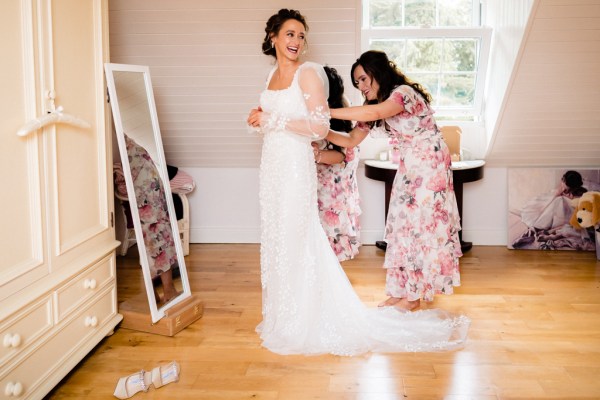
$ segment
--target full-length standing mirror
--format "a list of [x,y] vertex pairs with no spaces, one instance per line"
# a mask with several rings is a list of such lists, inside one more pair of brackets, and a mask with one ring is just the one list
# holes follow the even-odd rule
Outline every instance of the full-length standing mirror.
[[168,174],[154,100],[149,68],[144,66],[107,63],[105,67],[108,88],[119,150],[136,238],[152,322],[156,322],[165,316],[165,312],[191,295],[180,236],[170,188]]

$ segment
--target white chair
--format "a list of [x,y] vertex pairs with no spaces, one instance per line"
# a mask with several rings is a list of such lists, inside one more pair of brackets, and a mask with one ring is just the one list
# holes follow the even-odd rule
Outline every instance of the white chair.
[[439,128],[442,134],[444,140],[449,149],[452,161],[461,161],[461,137],[462,131],[460,127],[456,126],[440,126]]
[[178,228],[181,240],[184,257],[185,256],[189,255],[190,233],[189,203],[187,197],[186,193],[174,193],[179,196],[182,202],[183,216],[182,218],[178,220]]

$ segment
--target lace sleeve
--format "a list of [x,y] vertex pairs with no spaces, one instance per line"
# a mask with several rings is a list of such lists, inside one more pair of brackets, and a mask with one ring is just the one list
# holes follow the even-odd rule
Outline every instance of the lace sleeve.
[[298,75],[298,83],[302,92],[308,112],[307,118],[299,119],[290,119],[277,114],[271,114],[266,124],[266,129],[284,129],[292,131],[301,135],[310,137],[314,139],[322,139],[326,137],[329,130],[329,125],[330,115],[327,101],[328,95],[328,82],[323,68],[319,64],[302,65]]

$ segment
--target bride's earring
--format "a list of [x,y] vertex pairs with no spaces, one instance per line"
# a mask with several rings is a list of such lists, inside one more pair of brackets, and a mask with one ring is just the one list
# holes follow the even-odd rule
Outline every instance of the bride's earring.
[[271,47],[273,50],[274,46],[274,42],[271,41]]

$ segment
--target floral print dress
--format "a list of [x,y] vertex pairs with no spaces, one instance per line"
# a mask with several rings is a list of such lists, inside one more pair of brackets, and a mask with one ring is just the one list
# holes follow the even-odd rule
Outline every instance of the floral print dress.
[[166,200],[166,196],[159,173],[149,153],[141,146],[132,139],[125,135],[128,158],[137,202],[138,212],[151,273],[152,279],[178,265],[174,240]]
[[[345,149],[345,158],[343,162],[338,164],[317,164],[318,190],[318,204],[320,220],[331,246],[340,262],[354,258],[358,254],[360,245],[360,230],[359,217],[361,213],[356,175],[359,159],[359,147]],[[328,143],[322,140],[321,149],[327,148]]]
[[458,235],[460,220],[453,185],[450,154],[433,117],[433,111],[418,92],[408,85],[401,85],[394,89],[390,98],[404,106],[404,111],[386,120],[391,138],[397,139],[401,154],[398,168],[392,189],[385,231],[387,245],[384,266],[387,270],[386,291],[389,296],[403,298],[413,301],[420,299],[431,301],[437,293],[452,294],[454,286],[460,286],[459,259],[462,254]]

